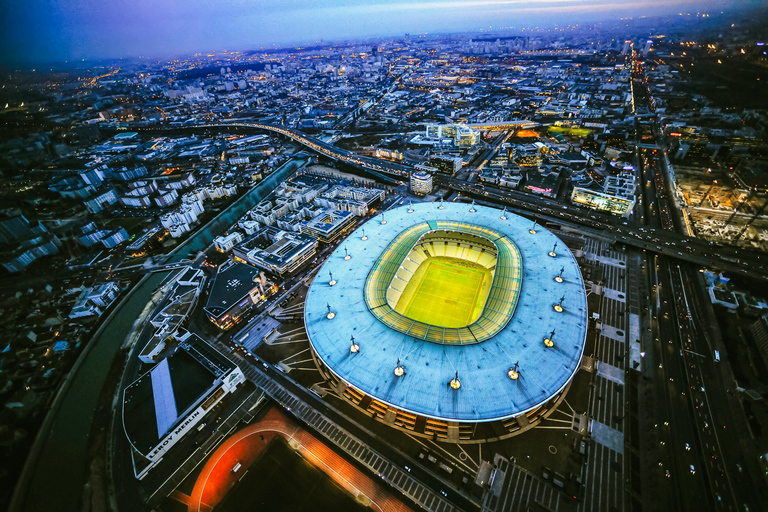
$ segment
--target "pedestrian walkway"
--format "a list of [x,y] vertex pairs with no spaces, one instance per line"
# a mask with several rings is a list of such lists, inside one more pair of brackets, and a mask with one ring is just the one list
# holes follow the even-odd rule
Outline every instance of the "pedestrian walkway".
[[622,330],[610,325],[603,323],[602,325],[601,332],[602,336],[612,339],[619,342],[624,342],[625,340],[626,333]]
[[604,424],[594,420],[591,420],[591,439],[623,455],[624,441],[624,435],[617,430]]
[[597,363],[597,370],[596,374],[618,384],[624,384],[624,371],[619,368],[602,361]]

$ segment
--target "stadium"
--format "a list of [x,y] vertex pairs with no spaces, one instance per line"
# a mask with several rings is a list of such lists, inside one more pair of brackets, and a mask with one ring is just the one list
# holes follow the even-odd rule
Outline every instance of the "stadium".
[[307,295],[304,313],[306,328],[316,365],[335,391],[377,420],[416,435],[452,442],[475,443],[512,436],[533,427],[557,408],[579,368],[584,349],[587,327],[586,293],[578,264],[570,251],[554,234],[526,219],[497,209],[470,204],[439,202],[403,206],[379,214],[357,230],[334,251],[317,274]]

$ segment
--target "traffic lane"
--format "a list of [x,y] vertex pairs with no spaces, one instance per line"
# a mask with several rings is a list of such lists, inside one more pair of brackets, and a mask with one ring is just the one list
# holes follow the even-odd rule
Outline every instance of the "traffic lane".
[[[748,435],[744,425],[739,428],[743,422],[743,416],[733,389],[726,382],[723,375],[724,365],[716,362],[708,355],[712,353],[707,342],[707,353],[699,349],[699,353],[706,353],[708,357],[698,359],[697,364],[705,390],[700,393],[706,397],[705,403],[711,416],[710,429],[712,433],[719,440],[721,465],[735,502],[741,499],[748,503],[754,496],[757,489],[765,489],[752,480],[756,472],[745,472],[746,459],[739,435]],[[709,341],[704,335],[705,330],[699,319],[707,317],[700,313],[700,293],[695,293],[691,302],[694,311],[691,316],[693,320],[693,339]],[[697,281],[697,276],[685,275],[690,280]],[[756,503],[753,498],[752,503]]]
[[[688,510],[705,510],[709,508],[708,495],[701,470],[702,462],[697,455],[699,450],[686,450],[685,445],[697,446],[695,429],[689,413],[690,409],[686,399],[686,395],[682,394],[687,388],[684,372],[679,356],[679,351],[674,348],[680,346],[678,329],[674,322],[673,315],[662,316],[659,319],[659,333],[662,340],[673,340],[674,344],[662,343],[662,361],[665,379],[666,413],[668,425],[664,425],[665,433],[672,444],[673,465],[675,469],[671,475],[684,504]],[[659,278],[661,285],[660,295],[663,305],[668,306],[673,295],[669,275],[665,268],[666,264],[663,260],[660,264]],[[695,466],[693,472],[689,469],[691,465]]]

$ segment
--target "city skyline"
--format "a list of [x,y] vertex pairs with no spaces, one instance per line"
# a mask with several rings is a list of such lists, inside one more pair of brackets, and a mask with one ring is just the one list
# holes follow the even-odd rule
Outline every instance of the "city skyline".
[[749,1],[488,0],[352,1],[262,3],[160,0],[156,3],[33,0],[7,9],[0,87],[0,325],[0,510],[126,511],[353,510],[456,512],[636,512],[760,510],[768,500],[768,175],[768,3]]
[[523,29],[605,21],[625,17],[645,17],[706,14],[710,16],[735,9],[748,10],[763,5],[759,0],[712,0],[703,2],[691,0],[645,0],[627,3],[610,0],[457,0],[420,2],[350,1],[339,0],[318,6],[306,0],[276,4],[238,0],[213,4],[199,0],[181,3],[175,0],[127,2],[122,0],[105,4],[87,0],[59,3],[48,0],[37,0],[33,2],[7,4],[2,40],[8,51],[0,61],[9,66],[28,66],[105,59],[170,57],[204,51],[247,51],[265,47],[373,37],[390,37],[407,33],[420,34],[427,32],[468,32],[508,28]]

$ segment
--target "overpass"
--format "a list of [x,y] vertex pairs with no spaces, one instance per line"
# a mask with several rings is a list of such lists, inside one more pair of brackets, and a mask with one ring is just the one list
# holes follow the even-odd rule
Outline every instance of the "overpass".
[[412,167],[371,157],[361,156],[347,150],[332,145],[310,136],[296,129],[280,127],[261,123],[239,123],[233,122],[229,123],[198,125],[189,128],[225,128],[236,127],[262,130],[282,135],[310,149],[333,160],[362,168],[385,179],[385,181],[392,181],[387,175],[399,179],[408,179],[413,171]]

